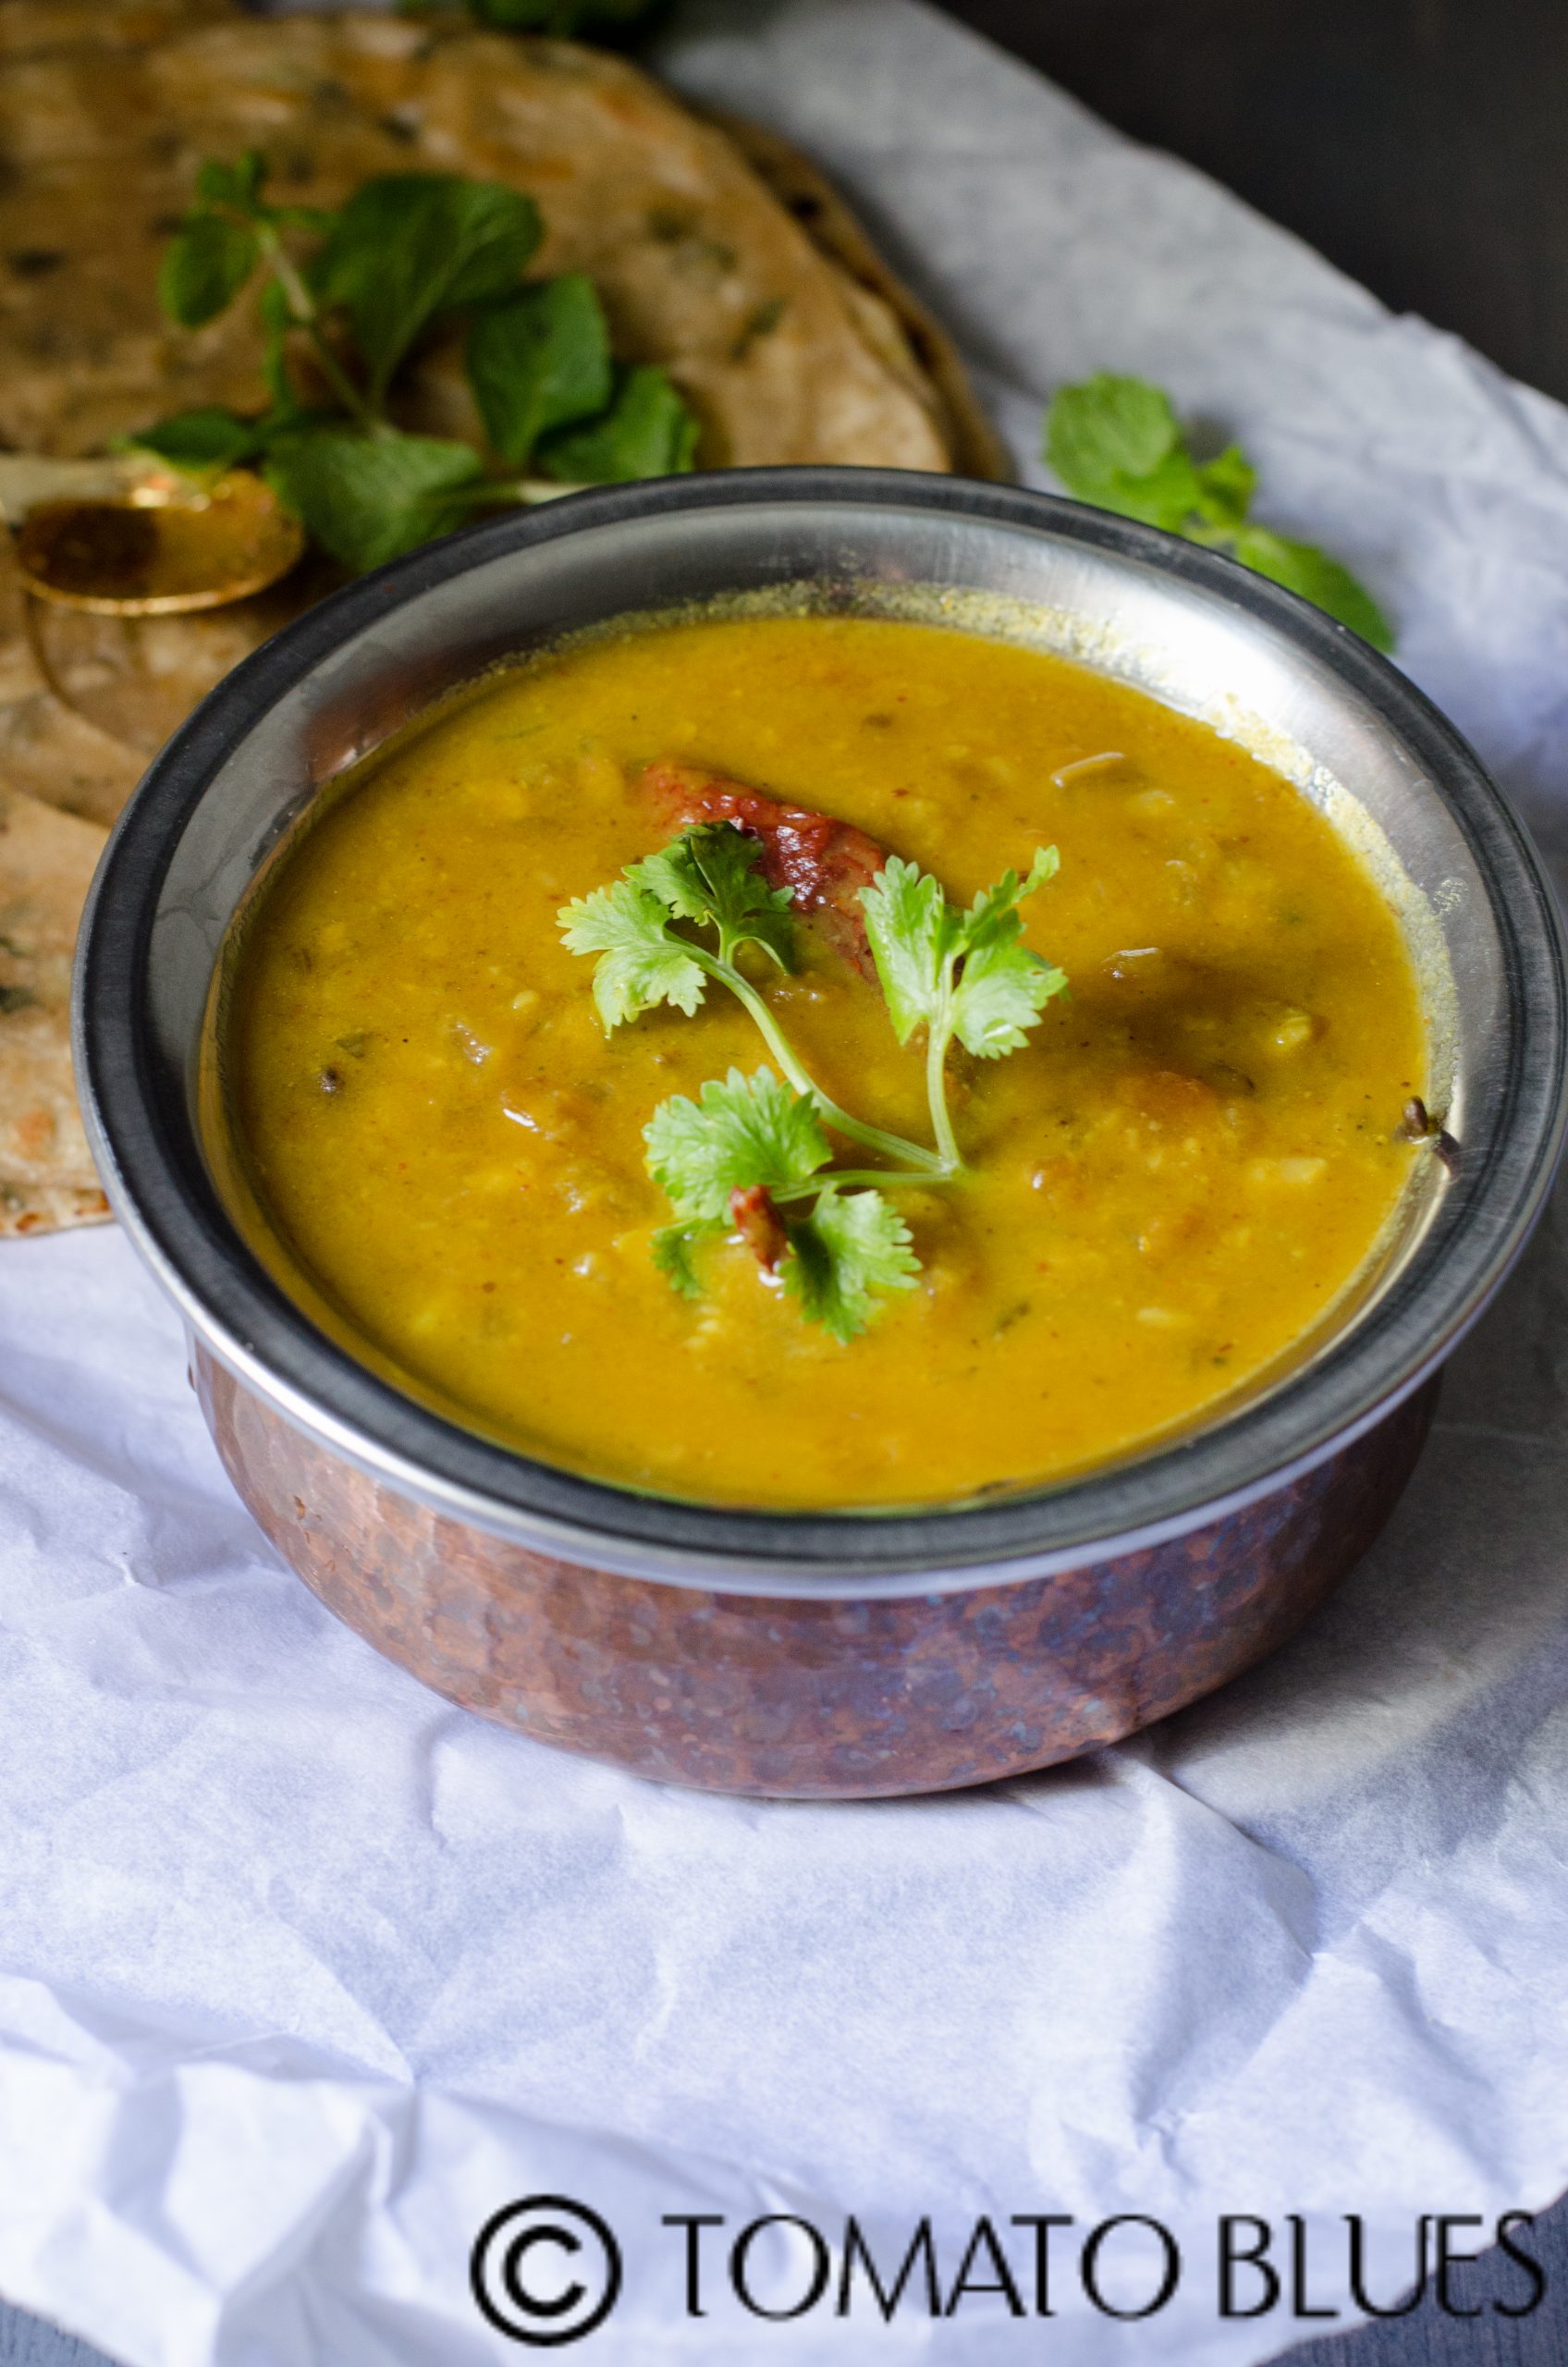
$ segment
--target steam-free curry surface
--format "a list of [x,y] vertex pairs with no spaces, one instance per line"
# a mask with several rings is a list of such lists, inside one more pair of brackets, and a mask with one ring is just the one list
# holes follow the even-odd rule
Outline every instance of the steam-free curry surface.
[[[1200,1417],[1305,1335],[1366,1263],[1410,1171],[1400,1114],[1425,1077],[1417,986],[1394,913],[1367,871],[1315,806],[1238,747],[1124,687],[1019,645],[905,622],[785,617],[697,622],[585,644],[519,671],[392,754],[286,853],[243,938],[223,1046],[230,1120],[275,1233],[374,1358],[481,1429],[556,1463],[679,1496],[784,1507],[914,1502],[1076,1472]],[[1026,1049],[989,1064],[955,1055],[952,1101],[970,1174],[960,1185],[898,1195],[923,1266],[919,1282],[848,1346],[805,1322],[738,1241],[712,1251],[702,1301],[680,1298],[650,1261],[650,1236],[670,1210],[643,1169],[643,1126],[664,1098],[768,1057],[746,1014],[717,987],[692,1018],[664,1009],[606,1038],[591,1000],[591,964],[563,950],[555,914],[668,835],[634,788],[642,766],[665,757],[704,766],[849,821],[929,870],[962,901],[1045,842],[1060,848],[1060,875],[1025,907],[1030,942],[1070,974],[1071,998],[1048,1006]],[[764,988],[811,1071],[839,1103],[900,1134],[928,1140],[920,1041],[900,1049],[879,996],[807,922],[797,926],[798,969]]]

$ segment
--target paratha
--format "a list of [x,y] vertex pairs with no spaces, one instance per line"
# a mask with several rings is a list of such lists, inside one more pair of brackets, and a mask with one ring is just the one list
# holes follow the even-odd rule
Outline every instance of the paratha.
[[69,1035],[69,994],[72,954],[80,912],[106,834],[98,827],[23,795],[0,789],[0,1238],[103,1220],[109,1211],[91,1159],[73,1090]]
[[[1003,459],[942,332],[913,303],[815,170],[771,136],[704,120],[627,61],[568,43],[481,31],[462,18],[356,13],[253,18],[219,0],[0,0],[0,448],[66,456],[102,452],[117,435],[196,404],[261,407],[261,337],[249,302],[194,335],[172,328],[156,303],[156,268],[204,160],[262,150],[282,198],[332,207],[374,174],[427,168],[501,180],[531,192],[545,224],[537,271],[586,270],[601,290],[620,359],[665,366],[701,421],[698,466],[829,462],[1000,474]],[[99,825],[112,821],[149,757],[231,666],[337,580],[326,562],[312,559],[266,595],[210,615],[118,621],[29,601],[0,546],[0,786]],[[0,1187],[25,1192],[21,1214],[0,1231],[80,1220],[93,1188],[70,1106],[61,999],[31,1000],[0,1080],[0,1136],[48,1105],[55,1149],[18,1184],[0,1159]],[[423,355],[398,395],[402,424],[483,440],[454,340]]]

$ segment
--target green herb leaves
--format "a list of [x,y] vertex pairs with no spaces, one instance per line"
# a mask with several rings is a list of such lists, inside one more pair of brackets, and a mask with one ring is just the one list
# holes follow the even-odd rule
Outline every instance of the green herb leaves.
[[1056,848],[1037,850],[1034,865],[1023,880],[1010,869],[996,886],[977,896],[968,914],[957,915],[956,942],[951,963],[950,1012],[953,1033],[968,1052],[991,1061],[1021,1048],[1047,1001],[1066,989],[1066,975],[1022,944],[1023,923],[1016,907],[1056,875],[1060,864]]
[[1031,871],[1022,879],[1011,869],[994,887],[979,894],[968,913],[947,903],[937,882],[895,856],[862,897],[874,961],[899,1041],[905,1043],[918,1024],[927,1029],[927,1088],[934,1132],[944,1160],[956,1167],[960,1160],[945,1096],[945,1056],[954,1036],[974,1055],[991,1060],[1021,1048],[1047,1001],[1066,987],[1066,975],[1023,944],[1018,904],[1056,874],[1059,860],[1055,848],[1038,850]]
[[499,184],[474,182],[454,175],[410,173],[383,176],[366,183],[338,214],[309,275],[312,291],[324,305],[342,307],[369,374],[368,399],[373,409],[382,408],[394,373],[419,338],[442,316],[511,296],[542,236],[538,211],[530,198]]
[[381,564],[463,522],[484,483],[479,455],[462,442],[398,434],[378,437],[336,423],[277,439],[265,470],[269,481],[320,546],[347,567],[359,570]]
[[[594,981],[594,1000],[607,1032],[666,1002],[691,1015],[703,1000],[704,970],[732,985],[729,973],[737,950],[748,942],[762,947],[779,967],[789,967],[789,890],[769,890],[754,871],[758,844],[724,823],[691,830],[649,858],[627,867],[620,880],[561,909],[558,919],[568,950],[598,956]],[[719,939],[717,958],[672,929],[676,920],[717,928]]]
[[729,963],[740,946],[753,942],[766,951],[780,969],[790,967],[790,889],[769,889],[756,869],[760,851],[757,840],[724,822],[693,828],[652,856],[631,867],[626,876],[660,901],[674,917],[711,926],[719,930],[719,960]]
[[[569,951],[596,958],[593,990],[605,1026],[613,1029],[664,1003],[694,1014],[710,978],[727,987],[751,1014],[783,1074],[767,1068],[704,1084],[696,1101],[677,1095],[658,1107],[645,1129],[648,1171],[670,1200],[677,1220],[655,1234],[654,1261],[682,1295],[701,1295],[701,1248],[731,1230],[806,1317],[845,1343],[863,1331],[887,1294],[909,1288],[919,1269],[909,1231],[885,1195],[892,1187],[950,1184],[963,1170],[946,1102],[945,1062],[953,1037],[984,1060],[1019,1049],[1065,976],[1023,943],[1019,905],[1056,873],[1056,850],[1040,850],[1023,878],[1011,870],[964,911],[948,904],[938,882],[894,856],[862,896],[876,970],[900,1043],[925,1026],[927,1087],[937,1147],[934,1152],[853,1117],[830,1099],[803,1069],[766,1000],[735,962],[748,945],[788,968],[790,891],[769,889],[757,868],[762,848],[750,834],[724,823],[693,828],[625,871],[618,881],[564,907],[558,919]],[[832,1169],[831,1133],[861,1144],[888,1162],[883,1170]],[[717,952],[691,932],[717,932]]]
[[1232,556],[1259,573],[1321,607],[1386,654],[1394,647],[1394,632],[1381,610],[1354,576],[1330,555],[1313,546],[1280,535],[1266,527],[1249,523],[1241,527],[1229,546]]
[[913,1288],[919,1268],[908,1229],[880,1192],[869,1189],[848,1195],[827,1189],[818,1197],[806,1221],[790,1229],[790,1249],[780,1269],[785,1290],[798,1299],[805,1318],[822,1324],[843,1345],[864,1331],[876,1312],[878,1294]]
[[1386,652],[1393,646],[1392,630],[1372,597],[1347,570],[1316,546],[1292,540],[1249,521],[1256,473],[1236,446],[1207,463],[1194,462],[1169,397],[1143,380],[1104,373],[1058,392],[1046,416],[1043,451],[1050,467],[1073,497],[1222,551],[1317,605]]
[[704,973],[685,941],[672,935],[666,904],[629,876],[562,908],[558,917],[567,949],[577,955],[597,955],[594,982],[594,1000],[606,1033],[667,1002],[691,1016],[702,1002],[704,990]]
[[613,374],[608,326],[597,294],[586,274],[571,273],[520,290],[477,315],[469,332],[467,371],[489,442],[501,458],[515,468],[523,466],[542,435],[605,411],[612,399]]
[[538,464],[546,474],[563,483],[630,482],[643,477],[687,472],[693,465],[698,435],[697,423],[662,369],[642,365],[620,374],[609,410],[599,419],[545,437],[538,448]]
[[134,435],[119,439],[123,447],[146,451],[184,473],[199,478],[215,475],[244,462],[261,449],[261,439],[252,425],[218,406],[204,406],[178,413]]
[[191,213],[166,250],[160,267],[158,288],[163,310],[179,325],[191,330],[202,327],[224,313],[251,277],[261,258],[260,244],[252,229],[203,208]]
[[717,1220],[729,1216],[732,1194],[759,1186],[775,1195],[804,1184],[829,1162],[833,1154],[810,1096],[794,1094],[766,1066],[748,1078],[732,1067],[725,1080],[704,1084],[697,1102],[677,1096],[658,1106],[645,1130],[649,1171],[683,1220]]
[[[214,408],[159,423],[135,440],[176,465],[203,474],[260,458],[275,487],[325,551],[352,570],[374,567],[453,528],[479,508],[552,497],[557,487],[688,471],[693,464],[698,425],[664,371],[647,365],[617,373],[598,293],[581,272],[526,286],[521,279],[542,237],[538,211],[529,196],[502,185],[440,173],[387,174],[365,183],[337,215],[266,202],[264,161],[253,151],[233,164],[208,162],[198,175],[197,200],[165,256],[159,286],[165,309],[179,325],[195,329],[216,318],[258,277],[268,411],[251,421]],[[386,416],[397,374],[425,338],[453,317],[467,317],[467,373],[492,450],[507,469],[540,473],[497,477],[468,445],[404,434]],[[332,399],[303,399],[291,374],[291,351],[303,341]]]
[[869,1187],[844,1193],[832,1180],[813,1183],[833,1155],[810,1096],[791,1093],[770,1070],[763,1067],[748,1078],[733,1068],[723,1082],[708,1081],[696,1102],[676,1096],[658,1107],[645,1130],[650,1172],[668,1196],[680,1221],[655,1235],[655,1259],[683,1295],[700,1295],[701,1282],[692,1254],[703,1241],[722,1235],[740,1205],[764,1196],[778,1245],[776,1269],[784,1292],[799,1300],[802,1313],[845,1343],[867,1326],[880,1294],[912,1287],[918,1267],[906,1226],[879,1191]]

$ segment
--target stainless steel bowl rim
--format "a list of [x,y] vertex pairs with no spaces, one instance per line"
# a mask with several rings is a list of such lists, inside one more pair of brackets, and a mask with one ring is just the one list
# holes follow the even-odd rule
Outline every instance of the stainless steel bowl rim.
[[[100,866],[79,941],[75,1004],[78,1080],[88,1132],[116,1215],[195,1336],[281,1413],[401,1493],[558,1559],[729,1594],[853,1596],[926,1594],[1029,1578],[1158,1544],[1284,1487],[1389,1414],[1446,1357],[1499,1287],[1538,1217],[1562,1149],[1568,1102],[1568,962],[1557,903],[1527,835],[1460,734],[1400,671],[1320,611],[1228,559],[1110,514],[1022,489],[896,471],[805,469],[728,471],[594,490],[482,521],[353,583],[279,632],[226,677],[156,758],[116,828]],[[1344,1337],[1271,1392],[1181,1441],[1064,1486],[932,1511],[802,1514],[703,1505],[640,1494],[531,1460],[444,1418],[379,1379],[318,1331],[263,1270],[221,1205],[202,1159],[189,1107],[159,1074],[148,1035],[148,976],[153,920],[172,854],[209,785],[236,746],[290,689],[393,611],[471,570],[608,523],[792,503],[833,504],[857,535],[874,534],[879,511],[916,511],[1022,530],[1133,562],[1251,616],[1339,679],[1396,736],[1459,825],[1487,884],[1508,971],[1507,1114],[1457,1213]]]

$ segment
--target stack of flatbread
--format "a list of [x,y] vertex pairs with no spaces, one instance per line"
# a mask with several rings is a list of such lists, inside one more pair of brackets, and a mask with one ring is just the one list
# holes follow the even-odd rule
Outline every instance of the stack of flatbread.
[[[856,222],[812,166],[771,134],[700,118],[628,62],[575,44],[482,32],[459,14],[248,16],[222,0],[0,0],[0,447],[56,456],[97,453],[116,435],[199,403],[261,408],[260,336],[248,302],[195,335],[171,328],[155,300],[156,266],[204,160],[261,149],[281,200],[330,208],[374,174],[426,168],[506,181],[534,195],[546,227],[538,271],[586,270],[603,295],[619,357],[666,366],[702,423],[699,466],[825,462],[1000,474],[1002,458],[947,339],[890,276]],[[33,601],[21,592],[0,529],[0,1236],[105,1216],[72,1096],[67,1039],[68,963],[76,925],[99,846],[149,757],[230,666],[332,581],[312,560],[263,596],[209,615],[120,621]],[[423,356],[400,397],[406,426],[482,440],[454,347]]]

